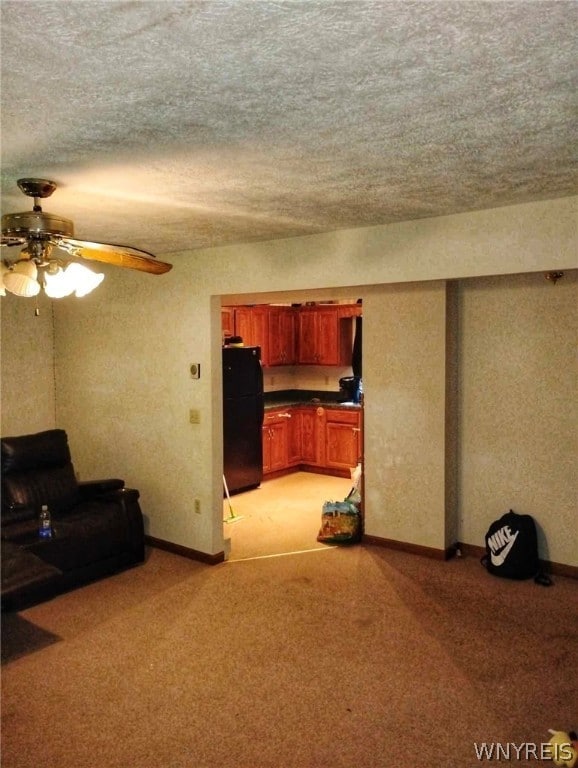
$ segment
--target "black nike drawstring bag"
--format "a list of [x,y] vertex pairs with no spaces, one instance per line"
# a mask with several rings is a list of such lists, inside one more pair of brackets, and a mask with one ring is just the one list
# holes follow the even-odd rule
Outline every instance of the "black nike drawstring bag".
[[533,517],[527,514],[518,514],[511,510],[491,524],[485,536],[486,553],[482,559],[482,563],[491,574],[509,579],[522,580],[533,578],[537,583],[547,586],[551,584],[551,580],[541,571],[538,553],[537,528]]

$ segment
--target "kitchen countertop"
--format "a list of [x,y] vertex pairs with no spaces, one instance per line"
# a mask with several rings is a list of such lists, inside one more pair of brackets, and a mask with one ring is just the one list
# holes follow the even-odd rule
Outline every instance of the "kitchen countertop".
[[305,406],[331,408],[345,408],[355,410],[360,410],[363,406],[360,404],[340,401],[340,397],[339,392],[318,391],[304,390],[283,390],[285,391],[264,392],[264,403],[266,411],[278,408],[286,408],[298,406],[302,407]]

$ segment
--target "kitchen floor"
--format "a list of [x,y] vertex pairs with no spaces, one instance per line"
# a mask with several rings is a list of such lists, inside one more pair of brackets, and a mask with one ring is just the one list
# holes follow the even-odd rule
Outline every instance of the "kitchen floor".
[[298,472],[275,479],[264,481],[259,488],[232,496],[230,502],[234,518],[226,498],[223,505],[223,519],[236,522],[224,522],[224,534],[229,561],[247,560],[252,558],[278,556],[283,554],[314,550],[327,550],[329,546],[316,541],[320,526],[323,501],[342,501],[353,487],[350,479],[304,472]]

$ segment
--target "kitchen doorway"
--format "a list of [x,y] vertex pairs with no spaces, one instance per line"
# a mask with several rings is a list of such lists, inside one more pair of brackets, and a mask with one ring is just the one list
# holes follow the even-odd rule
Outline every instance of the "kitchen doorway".
[[[356,384],[355,393],[344,386],[355,381],[361,384],[361,326],[362,304],[356,289],[332,289],[307,292],[221,296],[221,328],[223,346],[260,346],[262,355],[265,407],[290,402],[317,403],[321,406],[358,403],[362,388]],[[273,433],[263,451],[264,478],[259,487],[246,490],[238,487],[228,501],[225,496],[223,505],[223,525],[224,551],[229,562],[310,550],[327,551],[330,547],[317,541],[324,501],[344,501],[353,486],[348,473],[363,456],[363,405],[360,422],[353,423],[353,410],[340,420],[334,410],[327,431],[331,436],[332,453],[327,455],[329,474],[310,470],[308,465],[284,475],[283,456],[289,467],[296,464],[325,466],[312,446],[311,430],[319,431],[309,417],[302,423],[308,442],[301,457],[291,453],[294,449],[290,428],[286,447],[283,442],[281,425],[275,425],[268,431]],[[309,359],[303,344],[304,336],[318,339],[314,345],[320,356]],[[297,309],[304,316],[319,314],[319,325],[297,321]],[[360,433],[356,448],[349,436],[351,432]],[[289,328],[286,318],[295,315],[295,324]],[[293,345],[295,356],[293,360],[287,350]],[[334,317],[337,330],[331,331]],[[325,447],[319,449],[325,458]]]

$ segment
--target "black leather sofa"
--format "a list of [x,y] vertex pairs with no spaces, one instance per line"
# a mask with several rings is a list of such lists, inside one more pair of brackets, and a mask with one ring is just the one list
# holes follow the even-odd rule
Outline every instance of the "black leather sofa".
[[[88,582],[142,562],[145,554],[143,518],[139,503],[139,491],[125,488],[123,479],[77,482],[65,430],[54,429],[34,434],[1,438],[2,498],[1,506],[2,588],[2,610],[17,610]],[[38,535],[38,522],[40,507],[47,503],[51,513],[53,536],[47,539]]]

